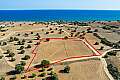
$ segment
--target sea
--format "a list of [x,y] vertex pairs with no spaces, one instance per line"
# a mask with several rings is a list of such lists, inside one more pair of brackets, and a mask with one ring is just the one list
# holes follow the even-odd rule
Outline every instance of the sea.
[[41,21],[39,22],[44,21],[57,21],[61,20],[66,21],[113,21],[120,20],[120,10],[0,10],[0,21]]

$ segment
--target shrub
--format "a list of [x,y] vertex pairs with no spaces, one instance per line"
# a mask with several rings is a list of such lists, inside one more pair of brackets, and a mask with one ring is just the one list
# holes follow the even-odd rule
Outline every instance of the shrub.
[[15,37],[14,36],[14,41],[18,41],[19,39]]
[[101,48],[98,50],[103,50],[104,48],[102,45]]
[[9,57],[14,57],[16,55],[13,53],[9,53]]
[[20,61],[20,64],[23,66],[27,65],[26,64],[26,62],[24,61]]
[[46,34],[49,34],[49,32],[46,32]]
[[69,66],[65,66],[64,69],[64,73],[69,73],[70,69],[70,67]]
[[112,52],[108,52],[107,54],[112,56],[116,56],[117,52],[115,51],[110,51]]
[[49,66],[50,62],[47,60],[42,60],[41,63],[42,66],[47,67]]
[[36,77],[36,74],[32,73],[32,75],[31,75],[33,78]]
[[29,55],[25,55],[25,57],[21,59],[26,60],[30,59],[30,56]]
[[51,31],[51,33],[54,33],[54,31]]
[[31,45],[28,45],[27,48],[31,48]]
[[4,55],[0,56],[0,59],[4,58],[3,57],[3,56]]
[[15,70],[19,73],[21,73],[24,69],[24,67],[20,64],[18,64],[15,66]]
[[32,43],[32,40],[31,40],[27,43]]
[[21,50],[18,54],[24,54],[25,52],[25,50]]
[[17,60],[16,59],[12,57],[9,61],[13,62],[13,61]]
[[20,49],[18,50],[23,50],[24,48],[24,46],[20,46]]
[[37,76],[39,77],[43,77],[47,74],[45,73],[41,73],[41,74]]
[[33,34],[33,32],[30,33]]
[[95,29],[94,32],[98,32],[98,29]]
[[94,45],[99,45],[98,41],[97,43],[96,41]]
[[10,52],[10,50],[8,50],[3,54],[9,54]]
[[64,38],[65,40],[69,38],[67,37],[66,35]]

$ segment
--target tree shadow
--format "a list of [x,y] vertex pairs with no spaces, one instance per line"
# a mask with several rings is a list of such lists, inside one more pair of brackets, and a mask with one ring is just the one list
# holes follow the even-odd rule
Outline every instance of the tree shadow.
[[10,75],[20,74],[18,71],[14,70],[10,71],[5,74]]

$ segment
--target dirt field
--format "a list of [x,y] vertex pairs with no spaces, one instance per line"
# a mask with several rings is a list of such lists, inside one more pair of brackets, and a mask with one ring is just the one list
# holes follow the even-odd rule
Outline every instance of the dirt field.
[[[105,45],[101,43],[100,44],[101,40],[94,36],[93,35],[92,33],[87,33],[85,36],[89,43],[100,52],[103,52],[109,49],[110,49],[110,47]],[[102,47],[100,46],[104,46],[104,49],[102,50],[98,50]],[[99,44],[100,45],[94,45],[97,41]]]
[[[103,72],[103,67],[101,62],[98,60],[89,60],[91,61],[79,62],[72,63],[69,65],[71,68],[70,73],[69,74],[61,73],[57,73],[59,78],[59,80],[109,80],[104,71]],[[61,70],[65,67],[61,65],[59,66],[55,66],[54,69],[55,67],[55,72],[59,72],[59,70]]]
[[85,46],[83,42],[74,40],[53,40],[49,42],[45,42],[41,43],[39,49],[38,47],[37,55],[34,61],[34,63],[37,63],[41,61],[39,60],[47,59],[51,61],[59,60],[70,57],[77,56],[88,55],[92,54],[92,52],[86,45]]

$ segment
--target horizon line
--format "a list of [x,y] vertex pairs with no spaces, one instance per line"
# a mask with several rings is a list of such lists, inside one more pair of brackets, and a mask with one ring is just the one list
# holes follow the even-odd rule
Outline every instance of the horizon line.
[[4,10],[105,10],[108,11],[106,10],[110,11],[108,10],[113,11],[120,11],[120,9],[0,9],[1,11]]

